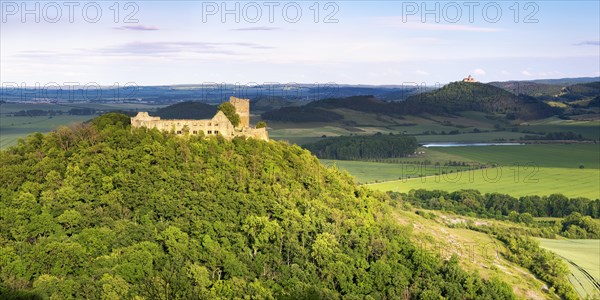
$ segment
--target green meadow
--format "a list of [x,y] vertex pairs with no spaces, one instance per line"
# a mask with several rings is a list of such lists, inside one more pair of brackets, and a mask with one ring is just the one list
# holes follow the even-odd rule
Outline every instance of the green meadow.
[[335,160],[328,160],[322,159],[321,162],[328,166],[335,166],[340,169],[346,171],[355,177],[358,183],[370,183],[395,180],[406,178],[412,178],[422,176],[429,176],[439,174],[443,172],[450,173],[460,172],[468,169],[467,167],[457,166],[443,166],[427,165],[407,164],[372,162]]
[[[491,146],[475,147],[441,147],[424,149],[426,154],[422,157],[405,159],[416,163],[428,159],[433,162],[443,162],[444,159],[471,163],[476,162],[495,167],[457,172],[432,172],[439,175],[431,175],[431,172],[417,173],[423,177],[384,182],[368,185],[372,188],[385,191],[389,190],[407,192],[413,189],[438,189],[452,191],[463,189],[477,189],[483,193],[500,192],[515,196],[536,195],[549,195],[555,193],[561,193],[570,197],[600,198],[600,155],[599,144],[552,144],[550,145]],[[337,164],[341,169],[345,169],[356,176],[360,182],[365,176],[362,171],[356,164],[349,167],[343,164]],[[371,166],[364,164],[364,170],[371,169]],[[425,169],[435,169],[435,166],[426,166]]]
[[566,240],[544,239],[538,239],[541,247],[554,252],[564,259],[567,263],[571,272],[569,279],[582,298],[591,297],[600,297],[600,240]]
[[397,180],[367,185],[376,190],[407,192],[413,189],[421,189],[454,191],[464,189],[476,189],[483,193],[503,193],[515,196],[562,194],[569,197],[584,197],[594,199],[600,198],[600,169],[582,169],[550,168],[544,167],[540,168],[522,167],[517,172],[517,167],[497,167],[467,171],[456,173],[401,180]]
[[589,121],[569,120],[564,120],[554,117],[543,119],[519,125],[519,129],[528,130],[536,132],[560,132],[571,131],[581,134],[586,138],[598,140],[600,139],[600,120]]
[[581,164],[586,168],[600,168],[600,144],[535,144],[531,145],[505,146],[452,147],[445,147],[427,148],[431,151],[452,155],[489,164],[493,163],[504,166],[531,164],[540,167],[573,168],[579,168]]

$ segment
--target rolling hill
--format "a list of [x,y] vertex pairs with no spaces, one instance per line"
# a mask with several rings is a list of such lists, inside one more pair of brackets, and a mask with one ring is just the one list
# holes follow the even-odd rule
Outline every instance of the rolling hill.
[[420,247],[410,239],[412,226],[401,226],[392,208],[396,204],[387,196],[355,185],[352,178],[334,168],[326,168],[306,150],[280,142],[237,139],[227,141],[221,138],[181,137],[153,130],[130,128],[128,116],[113,113],[102,116],[87,124],[60,128],[53,133],[32,135],[16,146],[0,152],[0,248],[0,298],[103,299],[245,299],[249,294],[256,299],[341,299],[458,298],[468,295],[473,298],[515,299],[511,286],[495,278],[483,279],[477,273],[461,270],[456,258],[445,261]]
[[581,100],[588,98],[596,97],[600,95],[600,81],[596,82],[586,83],[572,85],[565,88],[560,96],[560,98],[567,102]]
[[474,111],[509,114],[514,118],[522,119],[526,120],[547,117],[557,112],[546,104],[532,97],[523,95],[517,96],[509,92],[489,84],[477,83],[454,82],[447,85],[440,89],[430,92],[417,95],[410,97],[400,105],[402,114],[428,113],[439,114],[451,114],[462,111]]
[[[475,83],[454,82],[436,90],[408,97],[405,101],[395,102],[385,102],[373,96],[356,96],[345,98],[330,98],[312,102],[302,107],[323,110],[348,109],[366,113],[371,113],[395,116],[427,114],[440,115],[455,115],[463,111],[476,111],[480,112],[506,114],[508,118],[527,120],[548,117],[560,111],[533,97],[523,95],[517,96],[507,91],[489,84]],[[280,109],[272,111],[267,114],[263,114],[263,118],[269,120],[284,120],[292,118],[293,110]],[[334,121],[339,119],[330,119]]]
[[523,94],[535,97],[554,97],[560,94],[564,86],[556,84],[547,84],[530,81],[507,81],[505,82],[490,82],[489,84],[503,89],[517,95]]

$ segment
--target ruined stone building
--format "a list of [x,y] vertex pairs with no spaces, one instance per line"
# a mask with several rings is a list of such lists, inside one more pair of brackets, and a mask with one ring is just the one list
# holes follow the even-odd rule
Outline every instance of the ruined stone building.
[[240,118],[240,123],[235,128],[223,112],[219,111],[210,119],[197,120],[187,119],[165,119],[163,120],[159,117],[152,117],[146,112],[139,112],[136,116],[131,118],[131,123],[133,127],[139,127],[156,128],[162,131],[174,132],[179,135],[187,134],[192,135],[204,134],[204,136],[213,136],[220,135],[227,139],[231,139],[236,136],[253,138],[268,141],[268,133],[266,128],[254,128],[250,127],[250,116],[249,99],[242,99],[231,96],[229,101],[235,108],[236,112]]
[[470,83],[477,82],[471,75],[467,76],[469,77],[463,78],[463,82],[468,82]]

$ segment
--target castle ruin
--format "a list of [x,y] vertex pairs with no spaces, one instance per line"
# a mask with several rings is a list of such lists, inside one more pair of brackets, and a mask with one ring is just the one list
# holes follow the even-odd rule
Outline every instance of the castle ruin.
[[202,134],[205,136],[213,136],[220,135],[227,139],[231,139],[237,136],[253,138],[267,141],[269,140],[266,128],[254,128],[250,127],[250,100],[238,98],[231,96],[229,102],[235,107],[236,113],[240,116],[240,121],[237,127],[234,126],[222,111],[218,111],[211,119],[196,120],[188,119],[167,119],[163,120],[159,117],[152,117],[146,112],[139,112],[136,116],[131,118],[131,123],[132,127],[137,127],[156,128],[162,131],[173,132],[179,135],[195,135]]
[[471,75],[467,75],[469,76],[465,78],[461,81],[470,83],[477,82]]

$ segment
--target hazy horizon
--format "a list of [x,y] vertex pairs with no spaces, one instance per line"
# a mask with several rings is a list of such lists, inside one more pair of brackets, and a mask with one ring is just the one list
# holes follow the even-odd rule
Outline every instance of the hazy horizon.
[[173,85],[216,82],[251,84],[306,82],[376,85],[400,85],[404,82],[425,82],[428,86],[460,80],[470,74],[482,82],[600,76],[600,4],[596,1],[577,1],[499,2],[463,2],[433,1],[420,2],[356,1],[309,2],[298,1],[266,2],[170,2],[158,1],[109,3],[105,2],[20,2],[2,1],[0,26],[1,83],[14,82],[27,85],[74,82],[84,85],[91,82],[107,85],[135,82],[139,86]]

